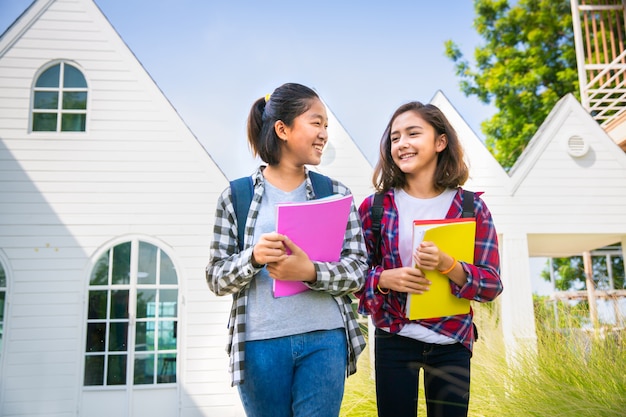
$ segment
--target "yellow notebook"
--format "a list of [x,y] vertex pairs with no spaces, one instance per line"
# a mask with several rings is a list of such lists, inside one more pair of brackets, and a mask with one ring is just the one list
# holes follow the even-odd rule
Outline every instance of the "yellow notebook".
[[[432,220],[415,220],[413,227],[413,252],[422,241],[433,241],[439,249],[460,261],[473,263],[476,225],[474,218],[456,218],[454,219]],[[468,313],[470,309],[470,300],[457,298],[451,291],[449,278],[438,271],[424,271],[426,276],[432,283],[429,290],[422,294],[408,294],[406,316],[412,320],[449,316]]]

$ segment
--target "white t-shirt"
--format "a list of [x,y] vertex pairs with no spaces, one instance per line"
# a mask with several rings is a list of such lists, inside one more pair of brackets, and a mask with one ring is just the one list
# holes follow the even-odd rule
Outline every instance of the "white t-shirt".
[[[446,189],[439,195],[435,197],[427,199],[416,198],[408,194],[403,189],[395,189],[395,203],[398,210],[399,234],[398,238],[400,255],[403,266],[408,266],[413,264],[412,253],[412,240],[413,220],[420,219],[426,220],[435,219],[443,219],[447,214],[457,191],[456,189]],[[440,334],[429,329],[417,323],[409,323],[400,330],[399,334],[403,336],[412,338],[426,343],[441,344],[451,344],[456,343],[456,340]]]

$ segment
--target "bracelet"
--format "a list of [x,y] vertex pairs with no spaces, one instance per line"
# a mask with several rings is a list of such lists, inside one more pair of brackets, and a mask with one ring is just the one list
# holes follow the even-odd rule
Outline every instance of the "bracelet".
[[453,261],[452,265],[447,269],[443,271],[440,271],[440,273],[444,275],[448,275],[455,267],[457,264],[457,260],[453,257],[452,256]]
[[386,292],[381,289],[379,285],[377,285],[377,287],[378,291],[382,294],[388,294],[390,291],[388,288]]

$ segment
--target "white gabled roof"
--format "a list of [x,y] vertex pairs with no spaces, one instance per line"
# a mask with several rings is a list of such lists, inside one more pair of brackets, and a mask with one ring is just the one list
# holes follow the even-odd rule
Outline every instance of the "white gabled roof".
[[[167,403],[159,415],[188,414],[216,415],[226,408],[234,414],[241,408],[235,391],[231,389],[227,372],[228,358],[224,351],[230,299],[213,295],[207,287],[204,272],[207,263],[217,197],[229,182],[183,121],[180,116],[92,0],[36,0],[0,38],[0,188],[3,192],[0,207],[0,257],[6,261],[9,308],[3,333],[0,380],[0,414],[7,415],[8,409],[24,412],[48,409],[52,403],[57,414],[91,415],[88,409],[104,404],[99,413],[116,414],[113,408],[131,409],[112,399],[112,390],[100,397],[95,390],[82,390],[86,305],[89,275],[96,258],[118,241],[140,239],[156,244],[172,258],[178,275],[180,302],[180,377],[185,389],[173,387],[139,391],[151,398],[134,402],[134,406],[158,407]],[[81,70],[88,84],[86,132],[29,132],[32,86],[39,72],[51,63],[67,61]],[[115,397],[128,399],[122,390]]]
[[[443,110],[457,131],[466,151],[471,169],[471,178],[466,187],[485,192],[484,198],[491,210],[499,233],[513,232],[528,235],[530,256],[570,256],[603,246],[619,242],[626,233],[626,217],[623,212],[626,205],[626,155],[570,93],[557,103],[508,174],[501,167],[442,94],[438,93],[432,102]],[[586,149],[585,155],[575,156]]]
[[456,109],[449,101],[442,91],[438,91],[430,102],[441,109],[448,119],[456,131],[465,152],[466,160],[470,169],[470,177],[466,185],[469,188],[476,186],[482,191],[502,194],[502,189],[507,186],[509,178],[505,171],[474,132]]
[[449,101],[442,91],[438,91],[430,102],[441,109],[453,126],[464,149],[466,161],[470,170],[468,181],[462,186],[467,189],[478,192],[483,192],[482,196],[489,208],[494,218],[495,223],[499,232],[506,229],[500,220],[501,216],[506,213],[510,186],[510,178],[502,167],[474,132],[456,109]]
[[372,181],[373,168],[365,156],[341,124],[330,108],[326,105],[329,121],[328,133],[329,139],[320,165],[315,167],[309,167],[312,169],[334,178],[340,181],[350,188],[357,208],[363,200],[363,199],[374,192]]
[[570,256],[599,247],[619,242],[626,233],[626,217],[623,212],[626,205],[626,155],[586,111],[573,95],[569,94],[561,99],[555,106],[511,171],[512,189],[512,214],[526,224],[532,254],[539,253],[545,256]]

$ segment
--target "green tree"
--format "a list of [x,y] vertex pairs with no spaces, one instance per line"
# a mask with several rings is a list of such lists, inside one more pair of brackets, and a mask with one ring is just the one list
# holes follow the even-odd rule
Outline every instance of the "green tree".
[[510,169],[557,101],[568,93],[579,95],[570,0],[520,0],[512,7],[507,0],[475,0],[474,5],[476,16],[473,27],[485,41],[484,45],[476,48],[474,54],[476,69],[462,55],[458,45],[451,40],[445,41],[445,53],[455,64],[456,74],[461,78],[460,87],[465,96],[475,95],[484,103],[493,103],[498,111],[491,119],[482,122],[481,127],[489,150],[506,170]]
[[[586,283],[583,259],[582,256],[575,256],[568,258],[552,258],[552,268],[555,281],[555,287],[557,291],[576,290],[582,290],[586,288]],[[624,262],[622,256],[610,256],[613,281],[613,288],[610,288],[609,281],[609,274],[606,256],[591,256],[594,283],[596,288],[601,290],[616,289],[622,289],[626,288],[626,284],[624,276]],[[551,281],[549,262],[541,273],[542,278],[547,281]]]

